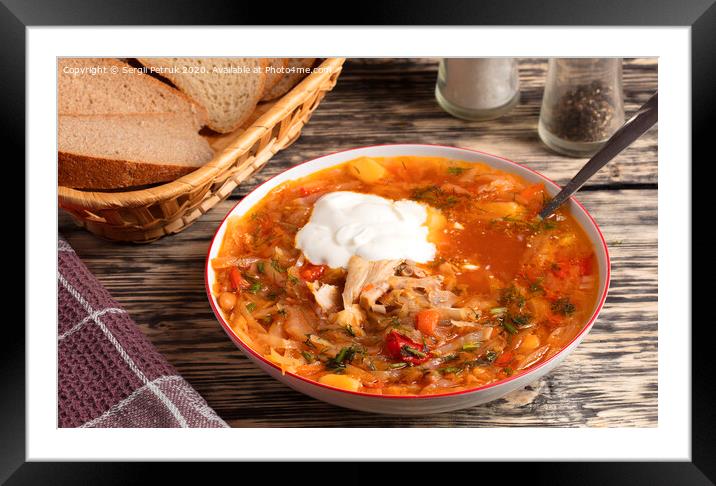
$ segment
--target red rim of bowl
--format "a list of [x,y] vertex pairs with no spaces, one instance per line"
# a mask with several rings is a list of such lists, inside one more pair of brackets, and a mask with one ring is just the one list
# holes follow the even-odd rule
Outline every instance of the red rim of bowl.
[[[205,289],[212,310],[222,327],[229,337],[241,344],[240,349],[252,355],[256,358],[284,374],[318,387],[351,395],[377,399],[434,399],[469,394],[507,384],[517,379],[534,372],[560,357],[563,353],[586,334],[593,326],[604,304],[608,294],[611,275],[611,264],[607,245],[604,237],[596,221],[581,203],[574,197],[570,198],[587,216],[599,235],[603,248],[606,260],[606,273],[604,285],[604,292],[592,315],[580,332],[565,346],[557,353],[543,362],[514,374],[507,378],[475,388],[440,394],[416,395],[385,395],[353,391],[326,385],[291,372],[282,370],[279,366],[255,351],[237,335],[214,304],[208,279],[211,251],[215,244],[217,235],[229,216],[233,213],[236,207],[243,202],[247,194],[231,208],[218,226],[208,250],[205,265]],[[297,164],[286,170],[291,170],[295,168],[325,157],[347,152],[372,148],[383,147],[416,146],[456,149],[481,154],[498,159],[530,172],[545,180],[556,188],[562,189],[557,183],[537,171],[508,159],[485,152],[473,149],[435,144],[382,144],[353,148],[329,153]],[[250,194],[258,190],[286,171],[282,171],[268,179],[254,189]]]

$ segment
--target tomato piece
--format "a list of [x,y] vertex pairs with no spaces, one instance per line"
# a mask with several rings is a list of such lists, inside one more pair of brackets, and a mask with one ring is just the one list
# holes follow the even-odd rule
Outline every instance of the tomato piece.
[[537,212],[542,206],[544,202],[544,185],[541,183],[528,186],[515,196],[515,201],[527,207],[532,212]]
[[396,359],[400,359],[401,349],[401,345],[408,338],[405,338],[394,330],[392,330],[386,337],[385,342],[385,346],[387,354],[392,357]]
[[325,273],[326,267],[325,265],[315,265],[308,263],[302,266],[299,272],[300,277],[305,281],[312,282],[318,279]]
[[393,329],[386,337],[385,346],[387,354],[394,359],[415,365],[421,364],[430,358],[431,354],[427,346],[416,342]]
[[591,255],[587,257],[580,259],[578,264],[581,276],[592,275],[592,257]]
[[513,360],[514,356],[513,352],[508,351],[507,352],[503,352],[495,361],[494,363],[499,366],[502,366],[508,364]]
[[431,336],[434,335],[435,329],[439,322],[440,316],[440,312],[435,309],[427,309],[419,312],[416,317],[416,325],[417,329],[423,333]]

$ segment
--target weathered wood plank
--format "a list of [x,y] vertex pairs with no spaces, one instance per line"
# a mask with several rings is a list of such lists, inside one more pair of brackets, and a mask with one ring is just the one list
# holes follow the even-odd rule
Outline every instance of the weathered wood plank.
[[66,215],[60,215],[60,229],[91,270],[127,310],[158,349],[231,425],[236,426],[506,426],[640,426],[656,426],[657,419],[657,192],[653,190],[583,192],[580,198],[597,219],[611,247],[613,266],[613,280],[607,304],[593,330],[578,349],[555,371],[526,390],[514,393],[506,399],[464,411],[419,418],[383,417],[340,409],[314,400],[291,390],[264,374],[237,350],[214,319],[204,293],[202,268],[210,240],[218,222],[234,203],[225,201],[183,233],[145,246],[100,243],[95,237],[71,225]]

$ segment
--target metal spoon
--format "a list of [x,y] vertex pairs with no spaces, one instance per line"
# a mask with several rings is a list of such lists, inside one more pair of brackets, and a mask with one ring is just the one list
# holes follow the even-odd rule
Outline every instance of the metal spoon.
[[574,177],[542,210],[539,214],[540,218],[544,219],[548,217],[560,206],[582,187],[582,185],[624,149],[636,140],[657,122],[658,116],[658,91],[641,107],[637,113],[613,134],[598,151],[583,167]]

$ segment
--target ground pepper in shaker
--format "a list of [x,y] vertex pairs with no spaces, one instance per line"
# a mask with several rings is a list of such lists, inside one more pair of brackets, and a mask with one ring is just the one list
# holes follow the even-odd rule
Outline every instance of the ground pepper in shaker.
[[469,120],[483,120],[499,117],[510,111],[519,100],[519,79],[517,61],[512,58],[475,58],[465,59],[447,58],[440,61],[435,92],[436,100],[445,111],[456,117]]
[[578,157],[586,157],[594,154],[624,122],[623,94],[622,89],[622,60],[618,58],[581,58],[577,59],[550,59],[538,127],[539,136],[547,146],[562,154]]

